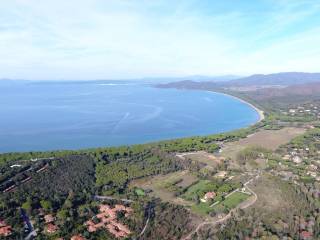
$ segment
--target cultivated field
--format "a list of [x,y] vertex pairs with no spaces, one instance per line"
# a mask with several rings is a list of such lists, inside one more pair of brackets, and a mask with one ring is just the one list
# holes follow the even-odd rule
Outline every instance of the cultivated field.
[[223,162],[224,158],[222,157],[218,157],[213,154],[208,153],[204,151],[196,151],[198,152],[184,153],[178,154],[177,156],[181,158],[189,159],[203,163],[215,168],[216,167]]
[[302,128],[287,127],[279,130],[262,130],[258,132],[248,136],[248,137],[235,142],[227,143],[222,149],[221,156],[233,158],[236,157],[237,153],[243,149],[250,146],[258,146],[267,149],[275,151],[279,146],[287,143],[297,136],[303,134],[306,130]]

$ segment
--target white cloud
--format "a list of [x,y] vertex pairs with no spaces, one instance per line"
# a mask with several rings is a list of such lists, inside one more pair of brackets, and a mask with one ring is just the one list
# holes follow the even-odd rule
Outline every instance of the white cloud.
[[[317,71],[316,62],[319,62],[320,52],[316,51],[318,40],[314,35],[320,33],[314,28],[287,35],[282,33],[287,27],[313,15],[315,11],[307,8],[299,12],[294,5],[282,1],[278,9],[260,17],[261,24],[257,23],[241,9],[217,14],[204,14],[196,6],[196,1],[140,1],[118,0],[101,1],[95,0],[69,1],[12,0],[0,4],[0,55],[0,71],[3,77],[42,79],[89,79],[141,77],[146,76],[202,74],[206,75],[229,74],[248,74],[252,73],[294,70]],[[263,39],[267,39],[267,43],[263,44]]]

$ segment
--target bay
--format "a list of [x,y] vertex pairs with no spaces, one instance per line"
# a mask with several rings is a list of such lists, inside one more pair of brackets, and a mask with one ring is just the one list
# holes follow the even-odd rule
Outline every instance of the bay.
[[74,149],[132,144],[184,137],[213,134],[241,128],[255,123],[259,118],[258,113],[250,106],[232,97],[213,92],[154,88],[150,85],[128,82],[96,82],[88,83],[54,83],[48,84],[23,82],[18,84],[0,86],[0,152],[51,150]]

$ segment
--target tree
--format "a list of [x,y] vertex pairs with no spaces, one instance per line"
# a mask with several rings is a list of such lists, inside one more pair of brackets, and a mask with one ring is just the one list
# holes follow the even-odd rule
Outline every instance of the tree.
[[32,202],[30,198],[28,198],[26,202],[23,203],[21,207],[26,210],[29,211],[33,210],[32,209]]
[[41,207],[46,210],[47,210],[47,211],[52,209],[52,203],[49,201],[45,200],[41,200],[40,203]]
[[66,220],[66,219],[68,216],[68,211],[64,209],[63,209],[59,211],[58,211],[56,216],[57,216],[58,219],[62,221]]

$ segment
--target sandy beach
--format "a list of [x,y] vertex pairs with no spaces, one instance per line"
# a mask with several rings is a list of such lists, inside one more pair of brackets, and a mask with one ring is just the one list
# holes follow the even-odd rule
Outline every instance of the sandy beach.
[[[244,103],[251,107],[257,112],[259,116],[259,120],[256,122],[259,122],[265,119],[264,111],[262,111],[262,110],[258,108],[254,105],[249,102],[245,101],[245,100],[235,96],[228,94],[219,92],[214,92],[216,93],[221,94],[226,96],[231,97],[240,101],[243,103]],[[215,91],[207,91],[209,92],[213,92]]]

